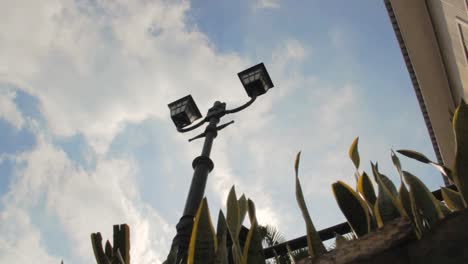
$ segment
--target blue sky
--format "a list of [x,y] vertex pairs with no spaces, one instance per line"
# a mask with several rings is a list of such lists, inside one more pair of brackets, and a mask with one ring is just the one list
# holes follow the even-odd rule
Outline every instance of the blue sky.
[[[2,3],[0,14],[0,181],[0,263],[58,263],[62,258],[67,263],[91,263],[93,258],[89,233],[99,231],[111,239],[112,224],[127,223],[131,226],[132,256],[133,263],[159,263],[165,258],[183,208],[192,173],[191,163],[201,150],[202,141],[186,142],[194,134],[178,134],[170,120],[166,104],[191,93],[203,114],[215,100],[223,100],[231,107],[239,105],[248,99],[237,77],[238,72],[259,62],[265,62],[275,87],[244,112],[224,118],[237,122],[221,132],[214,145],[212,155],[216,167],[209,177],[206,192],[212,213],[223,209],[228,190],[232,185],[256,202],[260,224],[273,224],[289,239],[304,235],[305,227],[294,197],[293,161],[298,149],[303,151],[300,174],[306,200],[314,222],[320,230],[344,220],[332,196],[330,185],[339,178],[353,185],[353,166],[347,155],[348,146],[359,135],[362,169],[369,171],[369,160],[378,161],[383,172],[398,181],[390,159],[390,149],[404,148],[417,150],[435,159],[422,116],[388,17],[382,1],[283,1],[279,0],[235,1],[163,1],[47,0],[42,2],[19,0]],[[437,171],[402,157],[402,167],[421,177],[432,190],[443,184]]]

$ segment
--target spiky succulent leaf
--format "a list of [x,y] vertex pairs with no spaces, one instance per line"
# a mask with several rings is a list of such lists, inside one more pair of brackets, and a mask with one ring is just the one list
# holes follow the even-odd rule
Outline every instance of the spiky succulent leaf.
[[256,216],[254,203],[248,198],[248,211],[251,224],[250,230],[249,230],[245,244],[243,254],[243,263],[248,264],[264,264],[265,262],[264,253],[263,255],[262,239],[259,230]]
[[227,225],[231,239],[233,243],[232,250],[233,258],[235,259],[236,263],[240,263],[242,256],[242,251],[239,242],[239,234],[241,225],[240,222],[240,212],[239,205],[235,190],[235,186],[232,187],[228,195],[227,204],[227,215],[226,219]]
[[393,196],[397,196],[398,194],[398,192],[395,186],[391,180],[386,176],[383,174],[379,172],[377,164],[373,164],[371,161],[371,165],[375,181],[376,181],[378,185],[381,181],[383,185]]
[[299,152],[296,157],[295,164],[295,169],[296,191],[296,199],[302,213],[302,215],[306,225],[307,234],[306,234],[309,252],[310,256],[314,256],[322,254],[326,252],[326,249],[321,240],[317,232],[309,214],[304,198],[303,194],[302,189],[298,175],[298,171],[300,159],[301,152]]
[[399,199],[415,231],[416,236],[420,239],[422,232],[419,228],[416,222],[415,215],[414,217],[411,201],[410,195],[408,190],[403,182],[402,181],[399,190]]
[[349,156],[353,163],[356,169],[358,169],[360,164],[360,158],[358,150],[358,145],[359,137],[356,137],[353,141],[349,149]]
[[401,181],[403,181],[402,178],[403,177],[402,172],[401,165],[400,161],[398,157],[392,149],[391,151],[391,155],[392,161],[397,170],[398,173],[400,177]]
[[453,180],[453,174],[451,170],[442,164],[437,163],[432,161],[424,155],[418,152],[411,150],[397,150],[397,152],[405,156],[419,161],[431,165],[441,172],[444,176],[448,177],[452,182]]
[[446,204],[450,210],[455,211],[461,210],[465,208],[463,203],[463,199],[459,192],[453,190],[445,187],[441,187],[441,191],[443,199]]
[[226,220],[224,215],[222,211],[220,210],[219,212],[217,226],[217,239],[218,243],[217,248],[215,262],[215,264],[227,264],[228,262],[227,241],[227,237],[228,233]]
[[358,237],[360,237],[370,232],[371,226],[371,221],[369,212],[366,204],[359,194],[352,189],[352,188],[342,181],[337,182],[332,184],[332,189],[336,200],[342,212],[345,216],[351,228]]
[[244,194],[238,199],[239,211],[239,223],[241,226],[244,221],[245,217],[247,213],[247,200]]
[[102,237],[99,231],[96,233],[92,233],[91,235],[91,239],[93,251],[96,259],[96,262],[99,264],[110,264],[110,261],[105,254],[105,253],[102,246]]
[[217,240],[213,225],[212,224],[208,206],[206,198],[204,198],[201,203],[197,211],[194,221],[189,247],[187,263],[190,264],[207,264],[214,263],[216,255],[217,247]]
[[439,202],[424,184],[424,183],[415,176],[408,172],[403,171],[403,175],[406,182],[410,188],[410,198],[412,198],[415,204],[415,207],[420,211],[430,227],[434,225],[436,222],[444,217],[444,215],[440,207]]
[[227,224],[226,219],[222,210],[219,210],[218,217],[216,232],[218,242],[221,240],[223,233],[227,233]]
[[228,260],[227,241],[227,232],[223,232],[220,238],[220,240],[218,240],[218,249],[216,253],[215,262],[213,263],[218,264],[228,264]]
[[372,207],[373,207],[376,201],[376,196],[375,192],[374,187],[368,175],[364,172],[363,173],[359,178],[358,181],[358,190],[362,195],[371,208]]
[[388,177],[380,173],[375,165],[371,163],[371,164],[376,182],[377,182],[379,191],[377,201],[374,207],[374,213],[378,227],[381,228],[385,223],[390,221],[398,217],[402,216],[407,217],[406,212],[401,203],[398,196],[399,196],[395,186]]
[[405,156],[419,161],[428,164],[432,162],[432,161],[423,154],[416,151],[403,149],[401,150],[397,150],[397,152]]
[[235,186],[232,186],[228,195],[227,204],[227,217],[226,219],[228,228],[234,237],[233,239],[238,236],[240,229],[240,209],[235,190]]
[[468,199],[468,106],[463,100],[455,111],[453,119],[453,129],[455,134],[456,146],[456,153],[454,167],[453,179],[462,197],[464,202],[464,206],[467,207]]
[[114,262],[113,260],[112,264],[116,263],[114,264],[126,264],[125,261],[124,261],[119,248],[118,250],[117,248],[116,255],[115,257],[114,255]]
[[105,255],[106,255],[108,259],[113,259],[113,250],[111,245],[109,241],[110,240],[107,240],[105,246]]

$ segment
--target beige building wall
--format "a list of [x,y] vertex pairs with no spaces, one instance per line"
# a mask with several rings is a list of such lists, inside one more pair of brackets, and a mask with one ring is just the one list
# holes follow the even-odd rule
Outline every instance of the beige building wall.
[[427,3],[441,51],[445,64],[449,79],[450,85],[452,91],[454,102],[459,102],[461,98],[468,99],[468,5],[468,0],[428,0]]
[[455,144],[450,121],[450,113],[462,98],[468,101],[468,0],[384,0],[406,63],[436,154],[439,161],[451,166],[454,159]]

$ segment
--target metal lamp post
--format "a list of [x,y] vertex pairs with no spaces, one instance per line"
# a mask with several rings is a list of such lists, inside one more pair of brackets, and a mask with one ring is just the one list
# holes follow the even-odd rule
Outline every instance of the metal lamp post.
[[206,117],[194,125],[187,127],[202,116],[191,95],[186,96],[168,105],[172,119],[178,131],[184,133],[195,129],[206,123],[208,123],[203,133],[188,140],[190,141],[201,138],[205,138],[201,155],[194,159],[192,165],[194,172],[192,180],[182,216],[176,227],[177,233],[174,239],[171,248],[171,252],[176,249],[177,263],[186,259],[195,214],[203,198],[208,174],[213,170],[214,164],[210,158],[211,149],[218,132],[234,122],[232,121],[218,126],[221,118],[226,115],[238,112],[248,107],[255,101],[257,97],[265,93],[274,86],[266,69],[263,62],[239,73],[237,73],[248,95],[251,99],[243,105],[233,109],[227,110],[226,104],[216,101],[212,107],[208,110]]

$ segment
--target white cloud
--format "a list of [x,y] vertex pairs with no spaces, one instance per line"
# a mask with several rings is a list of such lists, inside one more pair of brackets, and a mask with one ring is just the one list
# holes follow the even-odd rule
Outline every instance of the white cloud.
[[255,6],[256,8],[263,9],[279,8],[280,6],[280,0],[257,0]]
[[49,256],[40,240],[41,234],[31,223],[29,214],[22,209],[9,206],[7,210],[0,212],[0,232],[3,234],[0,237],[0,263],[60,263],[60,258],[56,256]]
[[[39,135],[37,146],[29,152],[23,153],[16,158],[17,165],[14,179],[9,191],[3,198],[4,211],[0,212],[5,224],[24,223],[11,229],[10,225],[1,225],[7,235],[0,242],[6,250],[0,251],[0,259],[14,259],[20,250],[24,250],[23,254],[28,255],[27,247],[33,246],[37,252],[31,257],[38,256],[47,261],[38,261],[42,263],[53,263],[49,260],[56,257],[50,257],[39,241],[48,234],[41,233],[39,227],[33,227],[28,219],[35,218],[32,208],[43,208],[49,217],[57,220],[69,240],[59,242],[73,247],[72,253],[74,257],[85,263],[93,263],[93,256],[89,236],[91,232],[102,231],[104,239],[112,240],[112,225],[118,223],[126,223],[130,225],[131,231],[131,252],[132,260],[136,263],[158,263],[164,259],[168,250],[168,244],[175,230],[167,224],[165,220],[146,204],[141,201],[135,182],[135,169],[132,161],[99,159],[96,168],[93,172],[86,172],[69,159],[64,152],[49,144],[43,137]],[[16,263],[27,263],[20,261],[12,261]]]
[[15,100],[16,94],[13,90],[7,89],[3,90],[0,90],[0,118],[5,120],[11,124],[17,129],[21,129],[25,123],[24,118],[22,114],[16,106]]
[[219,97],[244,98],[235,74],[250,64],[234,54],[217,54],[205,35],[186,25],[185,14],[189,7],[188,1],[120,1],[116,2],[98,1],[64,1],[48,0],[36,5],[24,0],[4,5],[0,13],[0,56],[4,58],[0,64],[0,76],[5,81],[18,83],[20,87],[39,98],[41,109],[53,133],[59,136],[69,136],[82,132],[98,153],[105,153],[110,142],[127,122],[139,122],[149,117],[168,118],[167,103],[193,91],[200,106],[208,106],[208,98]]

